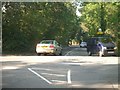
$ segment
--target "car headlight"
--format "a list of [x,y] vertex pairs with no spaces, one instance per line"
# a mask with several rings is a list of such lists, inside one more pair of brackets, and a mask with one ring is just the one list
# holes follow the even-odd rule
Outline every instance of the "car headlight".
[[117,48],[118,47],[114,47],[115,51]]

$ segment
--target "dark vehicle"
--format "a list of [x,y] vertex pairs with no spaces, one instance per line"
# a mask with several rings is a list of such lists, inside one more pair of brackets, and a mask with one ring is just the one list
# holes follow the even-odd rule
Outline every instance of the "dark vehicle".
[[109,55],[116,55],[116,49],[117,49],[115,44],[110,37],[90,37],[92,38],[88,39],[87,44],[87,51],[90,56],[93,54],[96,54],[100,56]]

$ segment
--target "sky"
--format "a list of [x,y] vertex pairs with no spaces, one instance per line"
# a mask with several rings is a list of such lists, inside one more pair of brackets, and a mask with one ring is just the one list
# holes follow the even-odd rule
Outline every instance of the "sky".
[[77,16],[81,16],[82,15],[80,11],[78,10],[81,9],[82,9],[82,2],[76,2],[77,7],[76,12],[76,13]]

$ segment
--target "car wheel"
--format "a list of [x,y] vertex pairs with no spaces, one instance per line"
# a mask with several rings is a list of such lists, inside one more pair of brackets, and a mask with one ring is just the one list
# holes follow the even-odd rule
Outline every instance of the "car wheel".
[[36,54],[39,56],[42,54],[38,53]]
[[56,53],[52,53],[53,56],[56,56]]
[[62,54],[62,50],[59,55],[61,56]]
[[46,54],[40,53],[39,52],[38,56],[44,56]]

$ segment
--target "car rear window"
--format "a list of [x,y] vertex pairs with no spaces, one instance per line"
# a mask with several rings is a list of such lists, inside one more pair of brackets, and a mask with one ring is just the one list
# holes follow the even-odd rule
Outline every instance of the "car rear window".
[[45,40],[40,43],[42,44],[53,44],[53,41],[51,40]]

